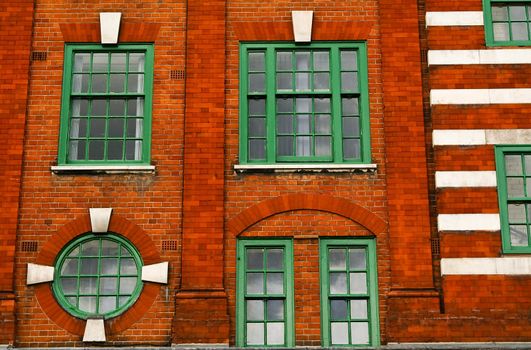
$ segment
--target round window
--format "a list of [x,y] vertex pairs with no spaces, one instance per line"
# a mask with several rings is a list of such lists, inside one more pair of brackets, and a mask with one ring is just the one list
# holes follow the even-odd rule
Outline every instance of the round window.
[[87,234],[72,241],[63,249],[56,260],[55,269],[55,278],[53,284],[53,291],[58,301],[70,314],[84,319],[96,316],[102,316],[106,318],[114,317],[122,313],[136,301],[142,289],[141,273],[142,261],[138,252],[131,243],[124,238],[114,234],[97,235],[93,234]]

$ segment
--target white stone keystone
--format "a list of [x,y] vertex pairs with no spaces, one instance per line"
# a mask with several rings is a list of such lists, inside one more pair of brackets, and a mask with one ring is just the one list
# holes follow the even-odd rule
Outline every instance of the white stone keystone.
[[90,208],[89,210],[91,222],[92,230],[93,233],[107,233],[109,225],[112,211],[112,208]]
[[105,12],[100,14],[100,24],[101,40],[101,44],[118,44],[118,38],[121,19],[121,12]]
[[156,283],[167,284],[168,276],[168,272],[169,266],[168,262],[163,262],[155,264],[148,265],[142,266],[142,281],[152,282]]
[[313,11],[292,11],[292,20],[293,30],[295,42],[311,42],[311,38],[313,18]]
[[54,267],[36,264],[28,263],[27,268],[27,285],[31,285],[41,283],[53,281],[54,277]]
[[87,319],[83,338],[83,342],[105,342],[106,338],[104,324],[104,319]]

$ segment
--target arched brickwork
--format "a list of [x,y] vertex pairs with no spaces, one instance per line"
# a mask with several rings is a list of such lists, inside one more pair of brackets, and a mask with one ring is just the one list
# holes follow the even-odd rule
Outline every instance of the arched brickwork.
[[[157,36],[161,26],[160,24],[145,23],[134,23],[126,21],[122,19],[118,42],[154,42]],[[93,23],[89,24],[83,23],[64,23],[59,26],[65,42],[99,43],[101,38],[100,27],[98,23]]]
[[[143,260],[144,265],[160,262],[160,257],[158,250],[149,236],[139,226],[118,215],[112,214],[109,226],[109,231],[126,237],[138,250]],[[37,264],[53,266],[57,255],[66,244],[78,236],[91,231],[90,216],[86,214],[65,225],[53,235],[42,248],[36,260]],[[48,317],[59,326],[71,333],[82,336],[85,328],[85,321],[77,318],[66,312],[56,301],[49,282],[35,286],[35,294],[39,304]],[[160,285],[158,284],[144,282],[142,291],[138,299],[131,308],[119,316],[106,321],[105,325],[107,334],[119,333],[128,328],[142,317],[148,310],[154,302],[160,290]]]
[[350,219],[358,223],[363,226],[375,235],[382,233],[386,230],[387,225],[385,221],[366,209],[346,199],[320,194],[298,193],[273,198],[263,201],[245,210],[228,221],[227,229],[230,234],[237,236],[249,227],[266,218],[279,213],[295,210],[316,210],[328,212],[340,215]]

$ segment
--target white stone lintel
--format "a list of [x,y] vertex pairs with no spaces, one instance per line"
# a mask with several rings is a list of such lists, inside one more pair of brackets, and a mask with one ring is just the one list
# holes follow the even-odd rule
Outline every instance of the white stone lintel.
[[101,40],[101,44],[117,44],[118,40],[121,18],[122,13],[118,12],[101,12],[100,15],[100,24]]
[[168,278],[169,262],[163,262],[155,264],[148,265],[142,266],[142,281],[152,282],[157,283],[163,284],[167,284]]
[[313,11],[292,11],[292,21],[294,37],[295,42],[304,42],[308,43],[311,42],[312,27],[313,19]]
[[482,11],[434,11],[426,13],[426,27],[433,26],[480,26],[484,25],[484,16]]
[[432,66],[435,65],[469,65],[474,64],[478,65],[483,64],[531,64],[531,49],[491,49],[487,50],[428,50],[428,64]]
[[500,221],[499,214],[438,214],[438,230],[441,231],[500,231]]
[[105,342],[106,340],[105,329],[104,325],[104,321],[101,317],[101,319],[87,319],[83,338],[83,342]]
[[461,146],[482,145],[493,144],[491,145],[503,144],[508,145],[527,144],[531,144],[531,129],[463,129],[449,129],[445,130],[433,130],[433,146]]
[[89,210],[91,222],[92,230],[93,233],[107,233],[109,225],[112,211],[112,208],[90,208]]
[[531,257],[502,257],[500,258],[451,258],[441,259],[441,271],[442,275],[531,275]]
[[531,88],[504,88],[500,89],[432,89],[430,92],[430,101],[431,105],[464,105],[481,104],[485,105],[492,104],[527,104],[531,103]]
[[455,188],[466,187],[496,187],[497,184],[495,171],[437,171],[435,174],[435,183],[437,188],[444,188],[451,187]]
[[40,283],[49,282],[53,281],[54,277],[54,267],[31,263],[28,263],[27,266],[27,282],[26,280],[27,285],[31,285]]

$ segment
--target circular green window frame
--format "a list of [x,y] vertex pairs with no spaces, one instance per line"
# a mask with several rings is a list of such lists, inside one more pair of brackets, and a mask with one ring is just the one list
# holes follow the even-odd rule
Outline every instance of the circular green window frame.
[[[106,319],[118,316],[124,312],[136,302],[143,288],[143,283],[141,277],[141,271],[143,264],[140,254],[133,244],[125,238],[114,233],[100,234],[88,233],[73,240],[64,247],[59,254],[54,264],[55,268],[54,280],[52,284],[52,290],[57,301],[67,312],[76,317],[83,319],[101,317]],[[95,311],[93,312],[82,309],[79,305],[81,299],[88,300],[94,303]],[[106,271],[102,270],[103,263],[107,259],[110,264]],[[66,287],[75,289],[65,292],[62,282],[67,280]],[[112,301],[114,297],[115,308],[110,309],[108,303]],[[97,241],[97,253],[94,253],[95,245],[86,243]],[[136,273],[132,272],[132,262],[136,268]],[[116,246],[116,254],[109,253]],[[136,278],[136,281],[132,287],[132,278]],[[94,271],[94,264],[97,260],[96,271]],[[110,242],[105,248],[103,242]],[[71,269],[77,269],[74,274]],[[127,288],[122,286],[127,282]],[[114,293],[108,291],[114,289]]]

